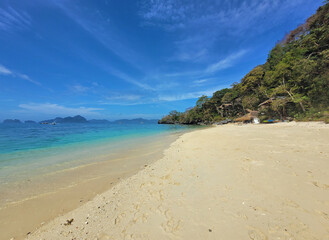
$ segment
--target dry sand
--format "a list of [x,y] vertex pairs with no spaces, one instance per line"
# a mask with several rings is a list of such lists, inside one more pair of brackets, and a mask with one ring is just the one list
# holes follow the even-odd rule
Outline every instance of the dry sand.
[[146,167],[135,175],[120,182],[111,189],[97,196],[91,201],[73,211],[55,219],[35,232],[28,235],[28,239],[170,239],[292,239],[329,239],[329,125],[318,123],[281,123],[272,125],[225,125],[184,134],[166,150],[163,158]]

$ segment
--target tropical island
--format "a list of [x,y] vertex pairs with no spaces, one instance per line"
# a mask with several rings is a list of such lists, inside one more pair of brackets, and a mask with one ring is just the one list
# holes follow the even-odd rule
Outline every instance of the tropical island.
[[[201,239],[256,240],[284,239],[313,240],[328,239],[329,227],[329,123],[329,90],[329,0],[271,1],[262,0],[242,1],[143,1],[129,1],[129,6],[115,1],[85,1],[78,5],[72,1],[47,1],[43,4],[35,4],[30,1],[6,1],[8,8],[0,8],[0,32],[6,27],[11,33],[1,35],[0,41],[8,53],[4,54],[5,66],[0,63],[3,109],[5,121],[0,125],[0,239],[76,239],[197,240]],[[173,109],[185,109],[196,102],[195,106],[183,112],[173,111],[160,120],[146,120],[135,116],[156,117]],[[274,42],[299,23],[306,21],[278,42]],[[124,116],[131,119],[107,120],[107,116]],[[221,89],[224,84],[239,80],[230,87]],[[209,124],[213,127],[188,126]],[[32,120],[18,120],[25,116]],[[15,91],[21,91],[16,100]],[[6,47],[12,42],[15,48]],[[103,119],[88,119],[97,116]],[[21,43],[23,51],[18,51]]]
[[257,66],[253,69],[238,83],[234,83],[231,88],[226,88],[215,92],[212,97],[201,96],[194,107],[188,109],[184,112],[171,111],[168,115],[162,118],[159,122],[161,124],[209,124],[218,122],[228,119],[234,119],[237,121],[250,121],[254,115],[258,115],[261,122],[270,119],[278,119],[280,120],[291,119],[303,121],[318,120],[322,120],[329,124],[329,17],[329,3],[319,8],[316,14],[307,19],[307,21],[285,36],[270,52],[267,60],[265,64]]

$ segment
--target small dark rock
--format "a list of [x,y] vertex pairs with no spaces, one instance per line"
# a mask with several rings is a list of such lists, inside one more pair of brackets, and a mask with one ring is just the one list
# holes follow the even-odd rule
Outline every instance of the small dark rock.
[[71,225],[74,220],[73,218],[69,220],[66,220],[66,223],[64,223],[65,226],[70,225]]

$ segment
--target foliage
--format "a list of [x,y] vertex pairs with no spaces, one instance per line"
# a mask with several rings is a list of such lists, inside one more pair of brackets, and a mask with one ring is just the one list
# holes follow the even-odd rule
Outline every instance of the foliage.
[[[312,16],[302,25],[292,31],[270,51],[268,58],[265,64],[257,66],[248,73],[240,82],[235,84],[230,88],[226,88],[215,92],[211,98],[204,96],[199,98],[194,108],[190,109],[183,113],[179,113],[175,111],[170,112],[170,114],[158,122],[162,123],[176,123],[187,124],[210,123],[222,120],[228,118],[234,118],[246,114],[248,110],[258,110],[262,119],[277,118],[283,119],[290,118],[294,118],[297,120],[303,120],[307,119],[328,121],[328,116],[326,115],[319,117],[322,113],[327,113],[329,105],[329,4],[327,0],[326,4],[318,9],[316,14]],[[260,104],[264,102],[267,104]]]

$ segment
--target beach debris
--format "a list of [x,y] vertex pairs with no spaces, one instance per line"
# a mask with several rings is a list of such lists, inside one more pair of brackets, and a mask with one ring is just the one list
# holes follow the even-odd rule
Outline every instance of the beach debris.
[[66,226],[71,225],[74,220],[73,218],[65,221],[67,222],[63,224]]
[[212,229],[208,229],[209,232],[212,232]]
[[30,235],[31,233],[32,232],[28,232],[27,235]]

